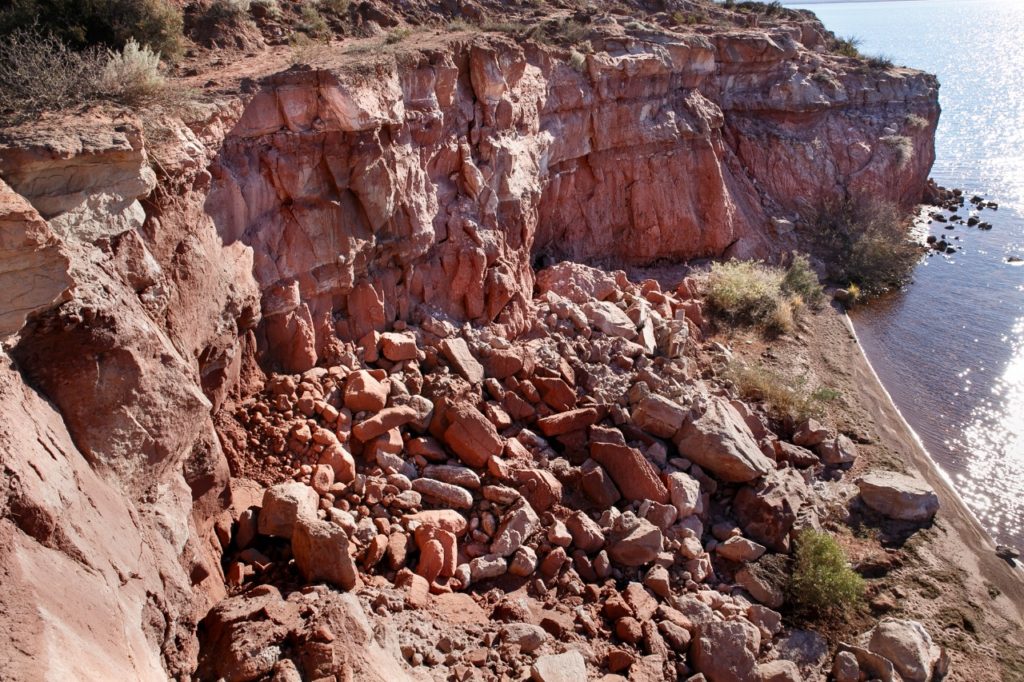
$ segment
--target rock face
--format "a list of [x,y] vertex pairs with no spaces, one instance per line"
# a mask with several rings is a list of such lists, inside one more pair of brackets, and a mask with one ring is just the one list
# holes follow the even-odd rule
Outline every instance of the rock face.
[[[586,428],[604,419],[618,395],[559,411],[591,377],[574,378],[572,366],[545,367],[550,395],[529,382],[535,358],[496,347],[487,358],[456,340],[425,358],[425,366],[448,360],[454,370],[442,378],[416,376],[423,347],[407,323],[418,324],[431,339],[453,339],[457,323],[488,324],[497,341],[534,328],[534,258],[599,259],[631,264],[706,256],[768,256],[796,245],[773,228],[772,216],[798,212],[804,199],[870,193],[908,206],[918,200],[930,163],[937,108],[935,79],[909,70],[863,70],[818,53],[798,29],[753,29],[598,38],[578,70],[550,48],[489,33],[383,61],[372,79],[359,69],[293,69],[252,79],[254,88],[199,106],[188,124],[160,113],[161,134],[146,140],[138,119],[87,114],[5,131],[0,146],[0,336],[14,340],[0,374],[0,455],[9,485],[0,496],[0,631],[12,645],[0,650],[0,668],[14,679],[159,679],[192,677],[251,679],[298,666],[277,659],[293,645],[288,632],[326,627],[334,636],[300,643],[304,677],[322,678],[318,655],[358,679],[405,679],[395,640],[373,632],[354,597],[320,590],[316,606],[268,592],[224,600],[228,580],[240,586],[248,576],[238,562],[224,576],[222,553],[278,514],[234,488],[223,447],[246,452],[248,437],[226,427],[222,407],[263,390],[266,370],[287,372],[279,403],[302,388],[287,428],[256,418],[294,478],[319,463],[313,498],[285,506],[275,537],[300,524],[296,561],[314,578],[320,549],[341,547],[339,532],[360,548],[359,565],[402,564],[410,540],[376,516],[385,500],[407,520],[442,524],[476,555],[454,569],[441,539],[426,540],[456,585],[504,574],[508,561],[488,554],[498,518],[473,527],[453,509],[421,509],[426,504],[475,505],[474,493],[450,481],[410,479],[426,461],[445,464],[446,446],[467,465],[513,485],[506,463],[523,454],[547,461],[556,451],[537,434],[502,435],[515,407],[571,458],[586,458]],[[675,310],[648,288],[642,305],[628,310],[603,274],[565,288],[561,321],[596,323],[586,334],[612,338],[628,353],[654,346],[650,306],[665,306],[677,352],[700,307]],[[659,476],[678,411],[651,403],[641,410],[640,444],[621,445],[642,471],[638,488],[620,471],[606,478],[591,466],[589,492],[614,502],[620,494],[698,514],[700,487],[679,480],[671,495]],[[708,415],[725,437],[691,424],[679,430],[695,462],[726,481],[749,482],[772,470],[739,417],[713,399]],[[611,527],[604,547],[592,558],[552,549],[544,563],[607,580],[614,561],[633,568],[658,559],[666,535],[646,519]],[[521,486],[531,503],[558,508],[562,485],[546,470]],[[877,134],[886,125],[909,137],[913,152],[905,164]],[[466,403],[460,397],[497,369],[508,384]],[[371,512],[357,518],[337,505],[356,489]],[[711,573],[710,559],[696,547],[688,570],[698,581]],[[328,368],[347,368],[326,394],[306,390],[328,375]],[[380,468],[382,481],[366,482],[352,453]],[[665,652],[659,634],[640,630],[651,651]],[[345,560],[328,579],[347,586],[350,566]],[[202,653],[196,624],[221,600],[208,621]],[[394,12],[376,9],[373,22],[394,27]],[[517,571],[537,563],[519,546]],[[506,507],[515,498],[484,485]],[[911,113],[926,120],[923,127],[905,123]],[[379,356],[389,369],[364,369]],[[246,566],[267,564],[257,551]],[[382,3],[358,3],[364,14]]]
[[754,625],[746,621],[712,621],[701,626],[699,633],[692,645],[694,667],[711,682],[754,682],[760,679],[757,670],[757,657],[760,646],[760,633]]
[[[934,78],[909,71],[857,73],[838,69],[828,81],[795,74],[790,66],[817,59],[788,33],[734,32],[710,38],[693,34],[655,42],[629,38],[599,46],[581,73],[540,50],[496,38],[419,56],[373,80],[327,71],[292,71],[269,77],[249,103],[211,167],[212,187],[206,205],[225,243],[251,246],[271,355],[296,372],[312,367],[336,332],[351,340],[405,318],[421,305],[462,320],[500,323],[513,332],[526,330],[533,280],[529,259],[534,252],[579,262],[610,255],[624,264],[715,255],[767,256],[777,238],[769,218],[776,212],[800,211],[799,196],[830,198],[865,192],[909,206],[918,200],[933,158],[932,129],[938,113]],[[858,111],[870,109],[909,138],[914,150],[905,166]],[[637,327],[606,301],[591,309],[608,332],[633,338]],[[923,130],[903,122],[911,112],[930,122]],[[479,136],[464,135],[472,121],[483,121]],[[900,111],[886,107],[898,97]]]
[[920,522],[930,520],[940,507],[938,497],[930,487],[908,476],[887,472],[867,474],[858,481],[861,496],[867,506],[884,515],[894,519]]

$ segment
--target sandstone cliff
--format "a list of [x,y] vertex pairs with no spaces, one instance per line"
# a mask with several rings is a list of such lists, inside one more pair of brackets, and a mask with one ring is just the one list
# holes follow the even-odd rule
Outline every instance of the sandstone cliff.
[[[868,69],[858,61],[826,54],[821,26],[806,20],[772,27],[684,33],[623,29],[615,23],[591,37],[593,51],[580,59],[559,48],[468,32],[418,43],[415,36],[373,60],[339,51],[314,67],[247,73],[259,83],[196,107],[186,118],[149,111],[146,129],[133,114],[88,113],[5,130],[0,141],[0,277],[3,281],[0,333],[7,339],[0,427],[4,475],[0,503],[0,562],[4,672],[14,678],[147,679],[189,676],[199,660],[196,625],[226,592],[216,523],[230,505],[228,465],[212,418],[229,395],[248,396],[263,386],[263,371],[300,372],[339,360],[346,345],[401,322],[494,325],[499,335],[516,336],[534,327],[534,266],[559,259],[628,266],[718,256],[775,258],[798,244],[790,227],[801,211],[832,197],[866,193],[909,207],[918,201],[933,159],[932,138],[938,115],[937,84],[929,75],[903,69]],[[882,140],[895,135],[909,139],[910,154]]]

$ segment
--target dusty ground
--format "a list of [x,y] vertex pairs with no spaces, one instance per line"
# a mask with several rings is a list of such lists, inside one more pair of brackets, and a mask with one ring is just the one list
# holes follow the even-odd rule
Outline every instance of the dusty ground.
[[869,606],[876,615],[886,614],[922,620],[940,643],[949,649],[952,659],[951,680],[1024,680],[1024,570],[1012,568],[995,554],[995,546],[925,450],[888,395],[862,351],[848,317],[838,309],[827,307],[806,317],[796,335],[768,341],[751,332],[738,332],[720,337],[742,358],[756,361],[791,376],[808,376],[810,385],[823,385],[837,390],[840,396],[826,406],[827,419],[860,444],[861,456],[845,477],[852,482],[860,472],[877,468],[899,470],[923,478],[938,491],[942,506],[933,526],[918,530],[881,523],[855,507],[847,523],[830,529],[840,531],[852,559],[869,579]]

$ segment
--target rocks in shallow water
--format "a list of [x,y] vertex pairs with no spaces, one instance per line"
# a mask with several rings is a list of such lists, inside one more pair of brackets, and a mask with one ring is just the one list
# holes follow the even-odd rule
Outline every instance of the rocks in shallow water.
[[862,499],[868,507],[892,519],[920,522],[930,520],[939,509],[939,500],[933,489],[922,482],[908,476],[891,472],[876,472],[862,476],[857,483]]
[[1011,563],[1020,558],[1021,555],[1020,551],[1012,547],[1004,545],[997,545],[996,550],[996,555],[1001,558]]
[[736,410],[723,398],[713,397],[708,400],[707,408],[701,416],[686,423],[675,436],[674,441],[681,455],[696,463],[706,470],[729,482],[747,482],[765,475],[774,469],[774,463],[762,453],[745,422]]

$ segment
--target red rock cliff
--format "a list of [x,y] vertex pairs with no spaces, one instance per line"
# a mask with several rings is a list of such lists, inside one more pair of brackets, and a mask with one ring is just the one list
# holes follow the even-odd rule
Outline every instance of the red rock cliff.
[[1,278],[36,282],[30,293],[4,286],[0,315],[9,353],[1,378],[0,449],[5,476],[0,496],[0,628],[9,642],[0,661],[13,678],[151,679],[189,674],[196,662],[195,624],[224,592],[214,523],[227,505],[227,466],[210,418],[229,391],[246,392],[260,365],[300,372],[331,356],[339,339],[357,339],[401,319],[496,323],[509,335],[529,329],[535,262],[546,258],[628,264],[711,256],[771,257],[797,244],[785,221],[828,198],[865,192],[909,206],[918,201],[933,159],[932,140],[938,112],[935,78],[903,69],[872,70],[816,50],[822,37],[812,24],[785,29],[736,31],[715,35],[608,36],[574,66],[556,50],[494,37],[468,39],[383,60],[373,69],[293,69],[264,78],[255,93],[209,104],[194,122],[165,121],[168,137],[147,142],[135,118],[58,121],[6,132],[0,147]]

